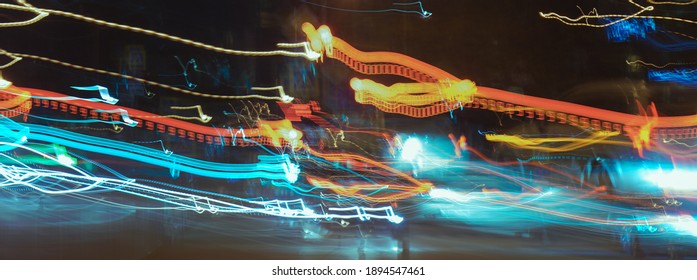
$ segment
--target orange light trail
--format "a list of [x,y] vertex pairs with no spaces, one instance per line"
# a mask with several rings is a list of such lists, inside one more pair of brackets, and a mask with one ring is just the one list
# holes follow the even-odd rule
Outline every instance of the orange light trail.
[[[629,136],[633,146],[638,152],[639,156],[643,158],[643,153],[644,149],[651,146],[651,140],[650,136],[652,128],[656,125],[658,116],[658,114],[655,106],[652,102],[649,108],[650,114],[648,113],[638,104],[642,115],[645,115],[646,123],[639,128],[628,131]],[[649,120],[649,114],[652,118]]]
[[450,133],[449,135],[448,133],[448,137],[451,141],[454,147],[454,152],[457,158],[463,157],[462,156],[462,151],[466,150],[467,149],[466,138],[463,134],[457,140],[454,135],[454,134]]
[[[657,116],[648,122],[646,116],[629,114],[561,101],[510,92],[492,88],[477,86],[472,98],[464,98],[460,104],[443,102],[422,108],[405,104],[396,104],[394,99],[387,102],[381,99],[376,99],[372,96],[365,101],[391,113],[398,113],[414,117],[426,117],[446,112],[457,107],[481,109],[505,113],[509,115],[574,126],[595,131],[618,132],[634,139],[636,133],[644,133],[638,139],[665,138],[697,138],[697,115],[677,116]],[[377,74],[389,74],[405,77],[420,83],[431,83],[431,85],[414,85],[414,88],[397,85],[395,92],[387,91],[388,95],[397,92],[414,92],[418,89],[433,89],[433,84],[452,83],[456,84],[462,80],[434,66],[402,54],[390,52],[361,52],[344,41],[332,35],[328,27],[323,25],[316,30],[312,24],[306,23],[302,27],[307,36],[313,51],[320,52],[340,61],[360,73],[372,75]],[[642,151],[647,148],[646,141],[642,140],[636,143],[641,144]],[[380,87],[375,83],[379,91],[385,91],[386,86]],[[352,85],[355,90],[355,81]]]
[[[45,90],[24,88],[10,86],[4,89],[0,89],[0,99],[4,96],[13,98],[2,101],[10,105],[21,104],[21,106],[7,107],[2,108],[19,108],[17,109],[6,109],[0,112],[7,117],[12,117],[23,114],[27,116],[32,106],[47,108],[69,113],[90,119],[100,119],[104,120],[121,118],[118,114],[104,112],[122,110],[137,123],[137,127],[166,133],[188,139],[211,144],[223,144],[222,140],[227,145],[250,146],[255,142],[259,145],[266,145],[280,147],[290,146],[295,149],[301,149],[303,133],[292,126],[291,122],[287,120],[273,121],[258,121],[256,127],[244,129],[217,129],[212,127],[204,126],[139,110],[109,104],[92,102],[84,100],[73,100],[61,101],[66,95]],[[30,98],[33,96],[42,97],[41,99]]]
[[[338,194],[344,196],[357,198],[372,202],[381,203],[394,202],[400,200],[409,198],[414,196],[414,195],[427,193],[430,191],[431,187],[424,186],[415,188],[411,187],[386,184],[354,184],[350,186],[341,186],[327,180],[311,176],[306,176],[307,179],[310,184],[316,187],[329,189]],[[365,194],[365,192],[373,192],[376,194]]]
[[[567,178],[577,183],[581,183],[581,180],[578,176],[545,165],[532,162],[527,162],[529,163],[524,163],[525,165],[538,167],[549,171],[559,175]],[[493,160],[484,155],[480,152],[473,148],[468,146],[466,149],[484,161],[490,164],[498,166],[517,166],[522,163],[518,161],[498,162]],[[603,192],[607,190],[607,186],[595,186],[585,182],[581,184],[585,187],[589,188],[591,192],[595,193],[599,193]]]
[[2,83],[2,86],[0,86],[0,113],[6,117],[11,118],[28,113],[32,106],[31,95],[28,91],[20,90],[13,86],[11,82],[4,80],[0,74],[0,83]]
[[[331,189],[339,194],[361,197],[366,200],[376,202],[390,202],[411,197],[420,194],[427,193],[434,187],[432,183],[420,181],[396,169],[374,160],[359,155],[343,153],[321,153],[313,150],[307,147],[308,152],[313,155],[332,162],[352,161],[365,164],[379,169],[377,173],[385,174],[408,181],[413,186],[406,186],[386,184],[355,184],[344,187],[325,179],[319,179],[308,175],[308,181],[313,185],[318,187]],[[387,195],[375,196],[373,195],[369,196],[358,194],[358,190],[376,190],[384,188],[388,191],[399,191]]]
[[399,83],[388,87],[368,79],[360,80],[355,78],[350,81],[351,86],[356,92],[355,96],[357,103],[370,104],[385,112],[402,114],[412,117],[422,118],[442,114],[448,112],[464,103],[472,102],[472,95],[477,91],[474,83],[468,80],[461,80],[438,68],[426,63],[402,54],[390,52],[361,52],[342,40],[333,36],[327,26],[323,25],[316,29],[311,23],[304,23],[301,28],[307,36],[310,45],[313,51],[325,54],[329,57],[340,60],[358,72],[366,74],[391,74],[406,77],[418,83]]

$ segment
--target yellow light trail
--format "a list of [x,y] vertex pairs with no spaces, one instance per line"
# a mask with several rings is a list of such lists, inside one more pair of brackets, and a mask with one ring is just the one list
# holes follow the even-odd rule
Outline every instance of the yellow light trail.
[[[310,184],[316,187],[328,189],[340,195],[347,197],[359,198],[367,201],[380,203],[393,202],[412,197],[418,194],[428,193],[432,187],[425,186],[417,187],[416,188],[404,186],[385,184],[355,184],[348,186],[342,186],[327,180],[311,176],[307,176],[307,179]],[[370,192],[374,194],[365,194],[361,192]]]
[[651,67],[661,69],[671,66],[678,65],[692,65],[696,63],[692,62],[694,63],[686,62],[675,62],[667,63],[662,65],[658,65],[653,63],[646,62],[642,60],[638,60],[630,61],[626,60],[625,62],[629,65],[633,65],[637,64],[640,65],[647,67]]
[[650,0],[648,0],[649,3],[659,5],[690,5],[696,3],[697,3],[697,0],[692,0],[684,2],[663,1]]
[[[649,15],[642,15],[643,13],[655,10],[653,6],[643,6],[638,4],[631,0],[627,1],[637,7],[641,10],[633,14],[628,15],[620,14],[607,14],[601,15],[597,14],[593,15],[592,13],[587,15],[585,14],[576,18],[572,18],[554,13],[547,13],[539,12],[540,16],[547,19],[555,19],[567,25],[574,26],[581,26],[597,28],[604,28],[632,18],[651,19],[674,21],[692,24],[697,24],[697,21],[681,18],[663,16]],[[588,23],[588,19],[601,19],[604,18],[619,18],[621,19],[604,24],[594,24]],[[586,21],[582,22],[579,21]]]
[[[285,94],[281,87],[279,91],[279,96],[265,96],[256,94],[246,95],[221,95],[197,92],[164,84],[125,74],[99,69],[74,64],[50,58],[35,55],[9,52],[0,48],[0,55],[4,55],[15,58],[25,58],[38,60],[55,64],[62,66],[85,71],[131,80],[153,86],[173,91],[206,98],[223,99],[252,99],[275,100],[281,101],[286,103],[291,102],[293,98]],[[272,90],[278,90],[280,86],[268,88],[264,87],[253,87],[252,90],[259,90],[263,91]],[[12,64],[20,60],[15,60]],[[5,65],[6,67],[10,65]]]
[[212,117],[206,114],[204,114],[200,105],[193,106],[171,106],[170,108],[174,110],[186,110],[197,109],[198,116],[193,117],[189,117],[177,115],[147,116],[139,116],[135,115],[131,117],[146,118],[173,118],[187,120],[198,120],[203,123],[207,123],[212,120]]
[[[308,147],[305,147],[310,154],[324,159],[331,162],[338,162],[351,161],[368,165],[378,169],[373,173],[383,174],[387,174],[395,178],[400,178],[409,182],[410,186],[390,184],[354,184],[350,186],[342,186],[331,181],[310,176],[307,176],[309,182],[314,186],[331,189],[339,194],[359,197],[369,201],[380,202],[390,202],[429,192],[434,187],[432,183],[418,180],[400,171],[385,164],[366,157],[354,154],[342,153],[321,153],[313,150]],[[357,193],[361,190],[373,190],[384,189],[387,194],[381,193],[381,196],[369,196]]]
[[[21,11],[27,11],[36,14],[33,18],[23,21],[3,23],[0,23],[0,28],[25,26],[33,24],[39,21],[45,17],[49,15],[49,13],[29,6]],[[17,5],[8,4],[4,3],[0,3],[0,8],[19,10]],[[19,3],[24,2],[22,1],[18,1]]]
[[[627,146],[632,146],[632,143],[625,141],[607,140],[607,138],[620,135],[618,132],[597,131],[599,132],[594,132],[587,138],[564,137],[529,138],[516,135],[486,134],[486,140],[493,142],[501,142],[514,147],[524,149],[551,152],[566,152],[582,148],[590,145],[599,144],[607,144]],[[558,143],[560,142],[571,142],[568,144],[556,147],[542,146],[541,145],[549,143]]]
[[19,26],[32,24],[37,22],[48,15],[57,15],[97,25],[151,36],[215,52],[232,55],[251,56],[274,56],[303,57],[309,60],[314,61],[320,57],[319,53],[312,52],[310,47],[302,43],[281,43],[276,46],[285,48],[294,47],[303,47],[305,52],[293,52],[284,50],[264,51],[249,51],[237,50],[219,47],[155,31],[127,25],[114,23],[89,17],[82,15],[58,10],[44,9],[35,7],[23,0],[17,0],[22,5],[6,4],[7,3],[0,4],[0,8],[37,13],[35,18],[26,22],[12,23],[5,27]]
[[473,81],[467,80],[449,82],[445,81],[437,83],[397,83],[390,86],[386,86],[368,79],[362,79],[352,78],[349,84],[356,93],[356,101],[360,102],[365,100],[367,96],[372,96],[384,101],[390,101],[411,106],[424,106],[443,101],[452,101],[471,102],[473,97],[476,93],[476,87]]
[[645,116],[646,122],[637,129],[632,127],[625,128],[631,141],[633,146],[638,152],[639,156],[643,158],[643,153],[644,149],[650,148],[652,144],[651,136],[651,132],[653,128],[657,125],[658,121],[658,115],[657,110],[653,102],[649,105],[648,110],[644,110],[637,100],[637,104],[640,110],[641,115]]
[[403,54],[388,52],[364,52],[357,50],[342,40],[332,35],[330,30],[325,24],[317,28],[307,22],[302,25],[302,30],[306,35],[312,51],[340,60],[359,72],[369,74],[387,74],[400,75],[416,81],[416,83],[398,83],[390,86],[386,86],[368,79],[351,79],[350,84],[355,91],[355,98],[357,102],[364,104],[370,104],[385,112],[402,114],[407,116],[423,118],[444,113],[472,101],[477,91],[475,84],[468,80],[461,80],[438,68]]

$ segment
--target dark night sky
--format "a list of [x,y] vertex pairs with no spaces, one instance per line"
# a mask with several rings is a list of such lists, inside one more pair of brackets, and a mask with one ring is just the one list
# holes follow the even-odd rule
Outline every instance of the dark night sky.
[[[299,26],[303,21],[330,26],[334,34],[364,51],[391,51],[404,53],[437,66],[459,77],[471,79],[479,85],[505,89],[521,93],[571,101],[634,113],[633,102],[628,103],[627,95],[641,87],[646,75],[645,70],[633,71],[623,62],[628,58],[637,57],[658,63],[684,61],[692,55],[688,52],[666,53],[641,42],[609,43],[603,29],[567,26],[557,21],[541,18],[538,12],[553,12],[574,17],[580,13],[576,5],[587,11],[594,7],[605,13],[629,13],[637,10],[624,1],[502,1],[423,1],[425,9],[433,13],[432,17],[424,19],[414,14],[394,13],[360,13],[329,10],[297,1],[91,1],[33,1],[35,6],[74,12],[104,20],[142,27],[228,48],[252,50],[271,50],[276,42],[297,42],[305,40]],[[236,57],[223,55],[139,34],[105,28],[58,16],[51,16],[31,26],[0,30],[4,39],[1,47],[10,51],[34,54],[126,74],[127,49],[131,46],[142,46],[146,56],[146,68],[136,74],[152,80],[175,85],[184,83],[174,55],[185,61],[193,57],[206,74],[191,73],[190,80],[198,85],[197,90],[216,93],[242,92],[250,86],[284,85],[293,95],[305,100],[321,95],[350,95],[348,80],[355,75],[335,61],[317,64],[318,79],[303,84],[294,74],[310,70],[309,63],[301,59]],[[99,83],[105,85],[116,85],[120,80],[35,61],[27,60],[5,71],[4,75],[20,86],[43,88],[63,92],[71,85]],[[353,9],[389,9],[391,1],[319,1],[315,3]],[[672,100],[684,101],[693,99],[679,89],[659,84],[661,96],[651,96],[649,100],[666,101],[665,92],[673,93],[667,101],[659,104],[672,110],[684,109],[670,107]],[[324,99],[326,110],[341,115],[341,108],[332,109],[334,101]],[[685,26],[666,23],[673,30],[687,32]],[[5,18],[26,18],[16,13],[4,12]],[[678,13],[656,12],[671,15],[692,14],[684,10]],[[149,102],[144,101],[134,106],[148,106]],[[666,109],[663,114],[678,114],[683,112],[670,112]]]

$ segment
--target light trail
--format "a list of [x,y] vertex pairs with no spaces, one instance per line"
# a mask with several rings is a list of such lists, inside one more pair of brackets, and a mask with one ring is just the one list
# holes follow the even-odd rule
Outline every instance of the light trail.
[[[6,51],[2,49],[0,49],[0,55],[6,56],[12,60],[4,65],[0,65],[0,70],[2,70],[11,66],[22,60],[22,57],[9,53]],[[1,79],[2,83],[0,83],[0,88],[8,86],[7,85],[8,81],[4,80],[0,75],[0,81]]]
[[[451,108],[459,107],[463,104],[472,102],[473,97],[476,92],[476,87],[473,82],[466,80],[454,82],[424,83],[400,83],[394,84],[388,87],[368,79],[361,80],[354,78],[350,81],[351,88],[355,91],[355,99],[358,103],[365,104],[370,104],[385,112],[394,113],[398,113],[414,117],[427,117],[443,113],[451,110]],[[411,113],[413,107],[421,107],[420,110],[433,111],[426,114],[415,114]],[[440,109],[430,109],[434,107],[439,108],[443,107],[442,103],[451,105],[447,108]],[[424,109],[423,106],[431,106]],[[410,108],[405,110],[403,107]]]
[[56,128],[64,129],[69,130],[76,130],[83,129],[95,131],[109,131],[115,133],[120,133],[122,132],[124,127],[116,124],[111,124],[111,127],[105,128],[96,128],[88,126],[70,126],[62,127],[56,126]]
[[688,148],[693,148],[697,147],[697,144],[693,145],[691,145],[678,141],[675,139],[663,139],[663,143],[673,143],[677,144],[682,145]]
[[[24,145],[42,153],[50,154],[54,155],[57,160],[57,162],[39,155],[31,154],[28,155],[24,154],[15,154],[14,157],[20,157],[22,163],[47,165],[56,166],[73,166],[77,164],[77,159],[69,154],[64,146],[59,145],[55,144],[44,144],[24,143]],[[7,163],[7,158],[1,158],[0,162]]]
[[192,106],[171,106],[170,109],[175,110],[188,110],[195,109],[199,115],[194,117],[190,117],[178,115],[173,115],[151,116],[149,115],[145,116],[135,116],[133,117],[152,118],[169,118],[187,120],[197,120],[203,123],[207,123],[211,121],[212,117],[204,113],[203,113],[202,109],[200,105],[196,105]]
[[[570,197],[564,192],[543,193],[519,197],[512,199],[498,192],[470,192],[464,193],[450,190],[434,189],[430,195],[434,200],[446,201],[452,205],[443,206],[443,213],[447,215],[445,211],[449,208],[467,206],[468,216],[466,222],[474,224],[481,222],[491,223],[497,221],[528,223],[537,220],[552,224],[567,225],[574,225],[589,224],[602,227],[595,229],[603,231],[612,229],[606,227],[645,227],[675,223],[677,217],[665,214],[656,213],[648,210],[638,210],[615,206],[598,201],[579,199],[574,197]],[[477,221],[486,218],[490,221]],[[515,220],[506,220],[514,216]]]
[[173,151],[170,150],[165,148],[164,143],[162,140],[155,140],[151,141],[136,141],[132,143],[143,144],[145,144],[158,143],[160,146],[164,154],[169,155],[173,154]]
[[8,118],[0,114],[0,141],[5,142],[13,143],[15,145],[0,145],[0,152],[6,152],[15,149],[16,145],[22,145],[28,141],[27,137],[30,133],[29,128],[18,124],[9,118]]
[[[4,3],[0,4],[0,9],[7,9],[37,13],[37,17],[33,21],[28,21],[23,25],[32,24],[49,15],[57,15],[77,20],[96,25],[142,34],[159,38],[206,50],[229,55],[252,56],[277,56],[300,57],[313,61],[319,58],[319,54],[312,52],[308,52],[309,48],[305,48],[305,52],[293,52],[284,50],[264,51],[248,51],[229,49],[215,46],[159,32],[155,31],[127,25],[114,23],[64,11],[38,8],[30,5],[25,1],[22,0],[18,1],[21,5],[8,4]],[[301,46],[302,42],[295,44],[282,44],[278,47],[294,47]]]
[[[176,92],[188,94],[194,96],[217,99],[226,99],[230,100],[241,99],[252,99],[275,100],[285,102],[289,102],[290,97],[284,94],[277,97],[271,96],[265,96],[256,94],[244,95],[225,95],[205,93],[189,90],[152,81],[130,75],[104,70],[78,65],[50,58],[36,55],[16,53],[7,52],[6,50],[0,49],[0,55],[4,55],[17,58],[28,58],[51,63],[79,70],[91,72],[130,80],[157,87]],[[265,88],[260,89],[265,90]]]
[[[89,102],[84,100],[49,100],[45,98],[65,98],[65,95],[49,91],[34,89],[24,89],[11,86],[5,89],[0,89],[0,96],[11,96],[12,98],[0,105],[8,105],[7,109],[18,108],[14,110],[0,111],[4,116],[13,117],[28,112],[33,102],[36,107],[50,108],[87,118],[84,122],[92,122],[96,121],[112,123],[114,119],[118,119],[123,116],[131,116],[128,120],[124,119],[125,123],[150,130],[154,130],[187,139],[212,144],[221,144],[225,140],[226,145],[234,146],[267,145],[274,145],[279,148],[287,145],[293,148],[298,149],[302,147],[302,132],[295,130],[289,120],[271,121],[257,121],[255,128],[221,130],[211,127],[199,125],[171,118],[164,118],[159,115],[130,108],[126,109],[109,104]],[[29,97],[43,97],[43,100]]]
[[[390,109],[388,112],[402,114],[414,117],[426,117],[450,111],[456,107],[488,110],[496,112],[504,112],[510,116],[524,117],[541,121],[552,122],[597,131],[618,132],[630,138],[639,153],[643,155],[643,149],[651,147],[649,139],[662,138],[697,138],[697,115],[681,116],[659,116],[655,114],[648,118],[646,114],[634,115],[566,102],[526,95],[485,87],[476,87],[476,91],[473,95],[472,101],[461,104],[449,104],[442,102],[437,105],[424,108],[412,106],[403,106]],[[363,52],[357,50],[344,41],[332,35],[328,27],[323,25],[316,29],[312,24],[305,23],[302,27],[313,50],[325,54],[331,58],[337,59],[358,72],[371,75],[388,74],[405,77],[420,83],[456,83],[461,80],[438,68],[402,54],[387,52]]]
[[[45,11],[41,11],[32,7],[26,7],[26,9],[22,9],[22,11],[26,11],[36,14],[33,18],[23,21],[12,22],[0,23],[0,28],[6,28],[26,26],[33,24],[39,21],[45,17],[49,15],[49,13]],[[5,3],[0,3],[0,9],[10,9],[17,10],[16,5],[9,4]],[[21,5],[23,1],[18,1]],[[4,67],[0,67],[1,70]]]
[[311,5],[327,9],[346,12],[365,13],[382,13],[391,12],[413,14],[417,14],[424,18],[428,18],[432,16],[431,12],[425,10],[421,1],[411,2],[398,2],[392,3],[392,5],[401,6],[409,6],[418,5],[419,11],[402,9],[395,8],[381,9],[349,9],[332,6],[324,5],[304,0],[301,2]]
[[539,164],[534,162],[520,160],[516,161],[500,162],[495,161],[486,156],[477,150],[467,145],[466,150],[473,154],[485,162],[495,166],[518,166],[522,164],[529,166],[537,167],[548,171],[570,180],[573,182],[577,183],[586,188],[588,188],[590,193],[599,193],[603,192],[607,190],[607,186],[596,186],[583,181],[578,176],[543,164]]
[[[619,135],[619,132],[609,132],[602,131],[592,133],[589,137],[585,138],[567,137],[555,137],[533,138],[524,137],[517,135],[486,134],[485,136],[488,141],[495,142],[501,142],[515,148],[533,150],[548,152],[565,152],[580,149],[591,145],[600,144],[607,144],[625,146],[632,146],[632,142],[612,140],[608,140],[608,138]],[[544,146],[544,144],[551,143],[559,143],[561,142],[569,142],[571,143],[559,146]]]
[[394,185],[386,184],[382,185],[370,184],[359,184],[355,183],[350,185],[337,185],[336,183],[326,180],[311,176],[306,176],[306,178],[310,184],[318,188],[328,189],[343,197],[358,198],[367,201],[379,203],[393,202],[413,197],[419,194],[427,193],[432,187],[425,187],[415,188],[407,186]]
[[697,86],[697,69],[693,68],[677,68],[679,69],[663,70],[648,70],[648,76],[650,80],[660,82],[671,82],[676,83],[687,86],[693,87]]
[[645,124],[637,128],[628,128],[629,136],[633,146],[638,152],[639,156],[643,158],[644,157],[643,152],[645,149],[649,149],[652,145],[651,132],[658,122],[658,115],[657,110],[653,102],[650,105],[645,111],[637,101],[637,104],[640,110],[641,115],[642,115],[646,118]]
[[[647,6],[645,7],[636,3],[632,0],[628,0],[629,3],[635,6],[640,9],[636,13],[629,15],[618,15],[614,14],[606,15],[599,15],[595,9],[587,15],[585,14],[576,18],[572,18],[565,16],[560,15],[556,13],[544,13],[540,12],[540,16],[547,19],[555,19],[567,25],[574,26],[582,26],[598,28],[604,28],[615,24],[620,23],[633,18],[646,18],[640,15],[642,14],[654,10],[654,6]],[[619,18],[618,20],[614,20],[607,23],[601,24],[592,24],[588,23],[588,19],[605,19],[607,18]]]
[[[118,179],[93,176],[75,167],[66,166],[72,173],[31,168],[16,160],[15,164],[11,165],[0,163],[0,190],[22,187],[27,187],[37,192],[50,195],[83,194],[88,196],[91,192],[103,190],[122,193],[158,202],[164,203],[169,206],[151,207],[147,209],[170,209],[194,211],[198,213],[256,213],[274,216],[304,219],[357,219],[361,220],[378,219],[383,219],[396,223],[402,222],[403,218],[396,215],[390,206],[374,208],[353,206],[344,208],[337,207],[329,208],[327,212],[319,213],[312,209],[307,207],[302,199],[290,200],[281,200],[257,201],[224,196],[227,200],[219,199],[215,194],[208,196],[197,195],[195,189],[190,192],[177,191],[141,184],[133,179]],[[57,158],[17,144],[17,147],[58,162]],[[1,145],[14,145],[4,141]],[[176,187],[181,190],[191,190],[183,187]],[[50,184],[55,181],[61,184]]]
[[168,154],[161,151],[124,142],[81,134],[45,126],[30,124],[24,124],[32,131],[28,136],[29,140],[39,141],[58,144],[66,147],[124,158],[139,162],[167,168],[171,170],[180,171],[205,177],[231,179],[239,179],[262,178],[278,180],[297,180],[297,176],[300,171],[295,163],[290,162],[288,156],[275,157],[259,156],[260,162],[255,164],[233,164],[210,162],[186,157],[175,154]]
[[[648,34],[656,31],[656,26],[653,19],[638,19],[632,18],[619,22],[615,23],[609,26],[605,27],[607,35],[609,41],[614,42],[628,42],[633,39],[638,40],[644,40],[648,38]],[[600,22],[612,22],[613,18],[601,18]]]
[[205,72],[198,70],[198,66],[195,59],[191,59],[185,64],[182,63],[178,56],[174,56],[179,65],[182,69],[182,74],[170,75],[159,75],[162,76],[183,76],[183,77],[185,81],[185,86],[188,90],[192,90],[196,88],[198,85],[193,83],[189,80],[189,66],[192,65],[195,72],[198,72],[205,73]]
[[664,1],[648,0],[649,3],[657,5],[691,5],[697,3],[697,0],[692,0],[686,1],[680,2],[682,1]]
[[[80,123],[84,124],[97,123],[101,123],[113,125],[125,125],[133,127],[137,125],[137,123],[130,119],[130,117],[128,121],[124,120],[125,121],[118,120],[118,114],[116,117],[112,115],[108,115],[109,117],[105,119],[89,119],[77,120],[71,119],[53,118],[30,114],[25,114],[26,117],[29,117],[44,120],[53,122],[66,123]],[[119,112],[117,111],[110,111],[113,112]]]
[[660,65],[659,65],[652,63],[646,62],[642,60],[632,60],[634,61],[625,60],[625,62],[629,65],[633,65],[637,64],[640,65],[647,67],[651,67],[661,69],[671,66],[678,65],[691,65],[696,63],[676,62],[667,63]]
[[407,181],[411,183],[415,186],[414,190],[421,190],[419,191],[428,190],[434,186],[430,183],[426,182],[422,182],[396,169],[379,162],[375,160],[358,155],[345,153],[321,153],[308,148],[309,153],[314,156],[318,157],[331,162],[350,160],[363,163],[381,170],[387,171],[394,176],[402,179]]
[[[110,104],[115,104],[119,101],[117,98],[113,97],[109,94],[109,90],[105,87],[97,85],[93,86],[83,87],[74,86],[70,87],[77,90],[88,91],[93,91],[95,90],[99,92],[101,99],[86,99],[90,101],[100,102],[104,102]],[[72,97],[65,97],[67,98],[62,100],[77,100],[80,98]],[[74,99],[69,99],[71,98],[76,98]],[[52,99],[55,100],[57,99]]]
[[[596,12],[574,18],[571,18],[567,16],[563,16],[556,13],[547,13],[539,12],[540,16],[547,19],[554,19],[570,26],[580,26],[596,28],[603,28],[631,19],[654,19],[680,22],[690,24],[697,24],[697,21],[682,18],[651,15],[641,15],[647,12],[650,12],[655,10],[654,6],[643,6],[638,4],[632,0],[628,0],[629,3],[640,9],[636,13],[627,15],[623,14],[606,14],[600,15]],[[608,19],[609,18],[619,18],[618,20],[614,20],[603,24],[594,24],[588,23],[589,18],[590,20]]]
[[31,94],[29,92],[13,90],[15,88],[10,81],[8,81],[2,78],[2,75],[0,75],[0,114],[8,118],[11,118],[25,114],[29,112],[32,106]]
[[[290,103],[292,102],[294,98],[289,96],[285,94],[283,87],[284,86],[277,86],[273,87],[252,87],[251,90],[262,91],[278,91],[279,95],[279,101],[280,101],[284,103]],[[260,99],[274,100],[276,99],[267,99],[266,97],[262,98],[256,97]]]

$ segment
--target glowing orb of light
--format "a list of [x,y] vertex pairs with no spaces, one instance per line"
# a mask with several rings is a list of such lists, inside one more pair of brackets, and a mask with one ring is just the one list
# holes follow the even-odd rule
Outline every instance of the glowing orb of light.
[[57,157],[57,161],[61,164],[67,166],[72,166],[76,164],[76,162],[70,157],[63,154],[59,154]]
[[288,138],[291,139],[296,139],[298,137],[298,133],[294,130],[290,130],[288,133]]
[[416,138],[411,138],[410,136],[405,142],[402,148],[402,152],[401,155],[402,159],[410,161],[412,161],[416,159],[422,151],[423,149],[421,142]]

